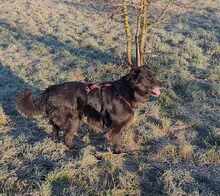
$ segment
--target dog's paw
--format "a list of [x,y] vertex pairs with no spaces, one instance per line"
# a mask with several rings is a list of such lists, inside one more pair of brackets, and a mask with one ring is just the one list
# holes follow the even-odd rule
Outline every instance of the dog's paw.
[[124,153],[124,151],[122,147],[120,146],[121,147],[117,146],[110,146],[107,148],[108,152],[111,152],[113,154],[119,154]]

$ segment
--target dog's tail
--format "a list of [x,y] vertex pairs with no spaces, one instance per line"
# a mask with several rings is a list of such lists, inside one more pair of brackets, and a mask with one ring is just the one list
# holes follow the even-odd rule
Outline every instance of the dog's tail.
[[42,113],[45,111],[45,107],[46,103],[45,95],[43,94],[40,95],[36,97],[33,97],[32,94],[31,90],[25,90],[25,91],[18,93],[16,97],[16,107],[18,112],[20,113],[24,116],[29,118]]

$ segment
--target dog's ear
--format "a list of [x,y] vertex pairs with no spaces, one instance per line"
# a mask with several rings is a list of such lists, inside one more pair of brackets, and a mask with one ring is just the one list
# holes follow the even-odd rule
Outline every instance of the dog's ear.
[[140,68],[138,67],[133,67],[130,73],[131,75],[131,79],[135,81],[138,77],[140,73]]

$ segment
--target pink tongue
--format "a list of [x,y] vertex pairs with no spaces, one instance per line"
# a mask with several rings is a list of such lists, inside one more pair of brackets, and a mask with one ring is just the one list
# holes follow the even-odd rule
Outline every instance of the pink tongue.
[[161,95],[160,94],[160,88],[159,87],[155,87],[153,90],[153,93],[157,96]]

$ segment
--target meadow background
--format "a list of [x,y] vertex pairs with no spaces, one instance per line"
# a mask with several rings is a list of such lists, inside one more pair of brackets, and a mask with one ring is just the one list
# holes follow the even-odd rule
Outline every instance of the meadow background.
[[[0,0],[0,195],[157,195],[170,195],[174,196],[190,195],[215,196],[220,195],[220,34],[220,0],[195,0],[190,8],[173,7],[169,12],[166,24],[154,28],[148,44],[147,64],[158,73],[158,78],[170,87],[157,100],[153,99],[137,111],[136,120],[133,126],[127,130],[123,138],[124,144],[131,144],[133,136],[139,147],[139,152],[115,155],[105,151],[105,140],[102,136],[96,135],[86,126],[81,127],[80,134],[76,141],[76,148],[70,151],[61,143],[55,143],[48,136],[52,129],[44,118],[25,119],[15,110],[15,94],[23,89],[29,88],[38,93],[49,85],[66,81],[76,80],[99,81],[116,79],[127,73],[129,68],[124,62],[125,44],[125,37],[121,20],[118,16],[110,17],[109,8],[103,1],[57,0]],[[152,10],[156,14],[160,7],[158,3]]]

